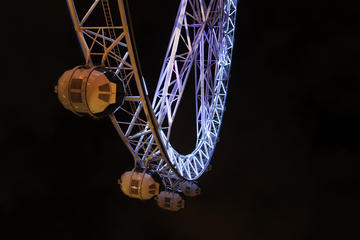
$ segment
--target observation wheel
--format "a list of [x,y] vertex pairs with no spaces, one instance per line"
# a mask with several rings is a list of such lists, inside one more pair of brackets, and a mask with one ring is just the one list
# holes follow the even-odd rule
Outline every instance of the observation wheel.
[[[150,99],[142,73],[131,26],[127,4],[124,0],[67,0],[72,20],[85,60],[84,64],[67,71],[60,77],[56,90],[59,99],[64,107],[78,115],[99,118],[109,117],[120,137],[134,158],[134,168],[121,176],[119,183],[124,193],[132,198],[145,199],[155,198],[159,206],[168,210],[176,211],[184,207],[184,196],[196,196],[201,192],[196,180],[207,170],[217,142],[224,112],[230,74],[230,70],[234,39],[237,0],[179,0],[180,4],[153,99]],[[195,89],[194,103],[196,108],[196,146],[190,154],[183,155],[177,152],[170,142],[174,120],[178,111],[182,106],[181,101],[188,81],[194,81]]]

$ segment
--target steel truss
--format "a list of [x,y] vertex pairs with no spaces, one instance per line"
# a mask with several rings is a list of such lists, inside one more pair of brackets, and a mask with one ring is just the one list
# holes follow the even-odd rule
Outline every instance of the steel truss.
[[[180,5],[153,100],[149,100],[145,82],[142,77],[134,43],[128,25],[128,21],[123,0],[97,0],[89,1],[88,7],[83,1],[67,0],[73,22],[87,65],[103,65],[113,70],[124,82],[127,94],[123,105],[117,109],[109,116],[119,135],[130,151],[134,159],[134,165],[152,171],[156,171],[162,178],[164,184],[169,188],[176,189],[179,182],[186,180],[197,180],[204,172],[208,166],[217,142],[225,106],[233,46],[237,5],[237,0],[180,0]],[[174,149],[169,141],[174,120],[188,79],[195,80],[196,123],[197,135],[196,146],[192,153],[185,155],[181,155]]]

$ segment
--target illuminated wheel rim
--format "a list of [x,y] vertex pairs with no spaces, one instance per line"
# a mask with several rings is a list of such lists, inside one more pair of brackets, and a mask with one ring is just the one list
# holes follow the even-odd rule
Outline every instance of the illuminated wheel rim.
[[[236,1],[210,1],[206,6],[205,1],[181,1],[174,29],[164,63],[152,105],[158,123],[161,130],[161,139],[170,161],[179,175],[187,180],[194,180],[200,177],[207,168],[215,148],[218,138],[225,106],[233,46],[235,27]],[[169,141],[171,134],[171,128],[175,118],[177,108],[181,106],[180,101],[191,67],[195,70],[196,117],[197,137],[195,149],[189,154],[185,155],[180,154],[174,149]],[[165,160],[151,166],[163,175],[170,175]],[[193,36],[189,33],[193,30]],[[179,49],[187,49],[182,51]]]
[[[196,180],[206,171],[215,148],[217,141],[225,108],[234,38],[237,0],[181,0],[175,23],[153,100],[149,99],[145,81],[142,76],[139,62],[137,58],[136,49],[128,24],[128,18],[123,0],[96,0],[87,6],[82,6],[82,15],[76,10],[81,1],[67,0],[76,31],[86,60],[87,65],[102,65],[114,71],[125,83],[127,95],[123,105],[117,109],[109,116],[121,138],[132,154],[135,167],[146,169],[159,174],[167,188],[176,189],[179,182],[186,180]],[[187,81],[190,77],[195,79],[196,119],[197,136],[195,149],[190,154],[184,155],[180,154],[174,149],[169,141],[173,124],[177,111],[181,106],[181,100]],[[98,22],[90,21],[92,15],[96,15]]]

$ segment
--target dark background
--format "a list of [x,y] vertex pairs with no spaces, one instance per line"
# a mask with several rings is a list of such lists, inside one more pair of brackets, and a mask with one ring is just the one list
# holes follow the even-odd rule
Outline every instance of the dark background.
[[[0,130],[0,240],[25,238],[54,240],[83,239],[240,239],[244,240],[265,239],[290,240],[301,239],[360,239],[353,225],[359,217],[359,203],[354,194],[359,191],[358,170],[354,164],[359,160],[360,84],[360,30],[357,18],[360,8],[343,1],[331,4],[326,1],[282,1],[240,0],[231,80],[227,105],[221,137],[213,158],[213,171],[201,177],[202,195],[186,201],[186,208],[176,214],[159,209],[153,201],[130,200],[120,192],[116,179],[125,171],[131,169],[132,159],[109,121],[97,121],[77,118],[59,104],[53,90],[59,76],[66,70],[83,63],[82,55],[75,35],[65,1],[10,1],[11,6],[2,8],[2,40],[1,53],[3,58]],[[179,1],[151,1],[131,0],[131,6],[136,36],[144,74],[150,87],[156,83]],[[192,148],[191,133],[179,137],[177,145],[185,151]],[[186,113],[178,117],[186,121]]]

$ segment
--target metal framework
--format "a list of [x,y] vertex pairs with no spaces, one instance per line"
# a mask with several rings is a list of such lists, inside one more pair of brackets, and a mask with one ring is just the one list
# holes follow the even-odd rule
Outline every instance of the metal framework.
[[[109,115],[113,125],[133,156],[135,166],[155,171],[160,175],[166,187],[176,189],[179,182],[186,180],[197,180],[204,172],[208,166],[217,142],[225,106],[233,46],[237,5],[237,0],[181,0],[174,26],[153,100],[150,101],[144,80],[142,76],[134,42],[129,28],[127,15],[123,0],[90,0],[88,5],[83,1],[67,0],[73,22],[87,65],[103,65],[111,69],[124,81],[127,93],[124,104]],[[189,154],[181,155],[174,149],[169,141],[174,120],[182,98],[188,78],[195,81],[196,126],[197,132],[196,148]]]

